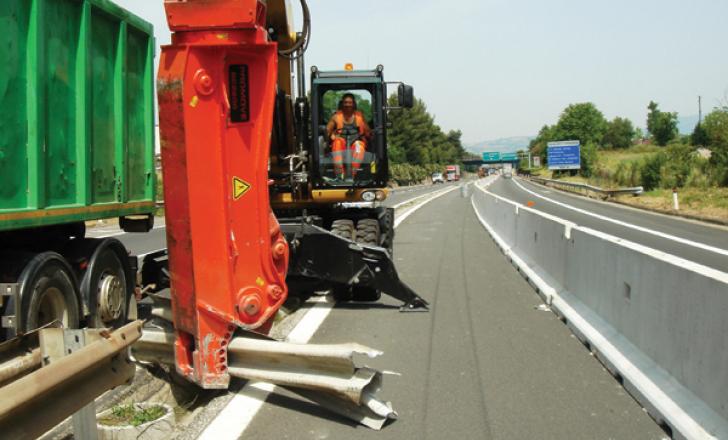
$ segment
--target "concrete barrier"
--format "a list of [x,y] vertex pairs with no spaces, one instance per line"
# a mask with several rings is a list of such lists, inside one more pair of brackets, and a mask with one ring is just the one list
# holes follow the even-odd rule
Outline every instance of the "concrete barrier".
[[658,422],[670,428],[675,438],[728,438],[728,274],[545,214],[490,193],[481,185],[472,198],[473,207],[484,226],[503,250],[575,333],[642,404]]

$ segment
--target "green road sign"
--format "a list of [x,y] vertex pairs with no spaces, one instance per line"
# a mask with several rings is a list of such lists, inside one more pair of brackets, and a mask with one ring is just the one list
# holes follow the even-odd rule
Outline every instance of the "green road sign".
[[517,161],[518,157],[517,153],[502,153],[500,156],[500,160],[504,162],[508,162]]
[[501,160],[501,156],[500,152],[484,152],[483,151],[482,156],[484,162],[500,162]]

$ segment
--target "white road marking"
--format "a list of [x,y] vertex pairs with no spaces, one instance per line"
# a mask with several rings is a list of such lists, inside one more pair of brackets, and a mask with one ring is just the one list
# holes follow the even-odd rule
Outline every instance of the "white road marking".
[[[273,384],[262,382],[249,382],[234,396],[226,406],[201,434],[199,440],[206,440],[236,439],[240,437],[247,428],[268,397],[277,387]],[[329,301],[325,296],[310,300],[314,305],[287,337],[288,342],[304,344],[309,341],[328,316],[336,303]]]
[[[249,382],[241,390],[236,393],[226,406],[205,429],[198,438],[202,440],[214,440],[237,439],[241,437],[267,398],[277,387],[273,384],[261,382]],[[333,309],[335,303],[324,297],[308,300],[315,304],[292,330],[286,338],[287,342],[302,343],[307,343],[323,323]],[[446,190],[427,194],[433,196],[420,202],[400,215],[395,220],[395,228],[407,217],[426,204],[459,187],[455,186]],[[419,196],[402,203],[407,203],[423,197]]]
[[728,250],[723,249],[669,234],[654,230],[615,219],[581,209],[549,198],[528,189],[523,186],[514,178],[513,182],[524,191],[537,197],[557,205],[588,216],[641,232],[647,233],[658,237],[674,241],[679,243],[722,255],[728,257]]
[[422,196],[416,197],[405,202],[395,205],[395,209],[398,207],[423,197],[432,196],[408,209],[396,218],[394,225],[395,228],[408,217],[413,213],[426,204],[433,200],[460,187],[458,186],[454,186],[451,188],[434,193],[429,193]]

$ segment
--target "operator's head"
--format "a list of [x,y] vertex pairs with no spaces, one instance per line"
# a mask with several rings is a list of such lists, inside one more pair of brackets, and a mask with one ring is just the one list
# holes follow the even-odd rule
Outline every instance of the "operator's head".
[[339,110],[341,110],[348,113],[357,110],[357,106],[355,96],[351,93],[345,93],[342,97],[339,103]]

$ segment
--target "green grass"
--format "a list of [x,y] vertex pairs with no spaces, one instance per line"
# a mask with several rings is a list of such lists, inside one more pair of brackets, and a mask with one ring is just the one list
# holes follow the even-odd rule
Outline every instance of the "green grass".
[[628,162],[636,160],[641,160],[653,155],[662,150],[662,148],[654,145],[637,145],[627,149],[599,150],[598,155],[599,156],[597,168],[609,170],[615,170],[620,162]]
[[[628,179],[622,180],[623,185],[618,184],[617,171],[622,163],[623,172],[629,176],[627,164],[634,162],[639,163],[665,149],[652,145],[637,145],[628,149],[616,150],[599,150],[594,175],[588,179],[582,176],[560,176],[559,180],[584,183],[604,188],[616,188],[621,186],[632,186],[625,183],[640,185],[639,179],[635,182]],[[695,216],[723,220],[728,220],[728,188],[711,186],[701,173],[694,169],[686,187],[679,189],[679,212]],[[619,201],[627,204],[665,212],[673,212],[672,189],[657,189],[645,193],[638,197],[626,196],[617,197]],[[547,170],[540,170],[539,177],[552,178],[552,173]]]
[[165,407],[158,405],[151,406],[147,408],[141,408],[134,405],[119,405],[112,408],[111,413],[105,417],[99,419],[99,423],[109,426],[139,426],[145,423],[156,420],[166,415],[166,411]]

